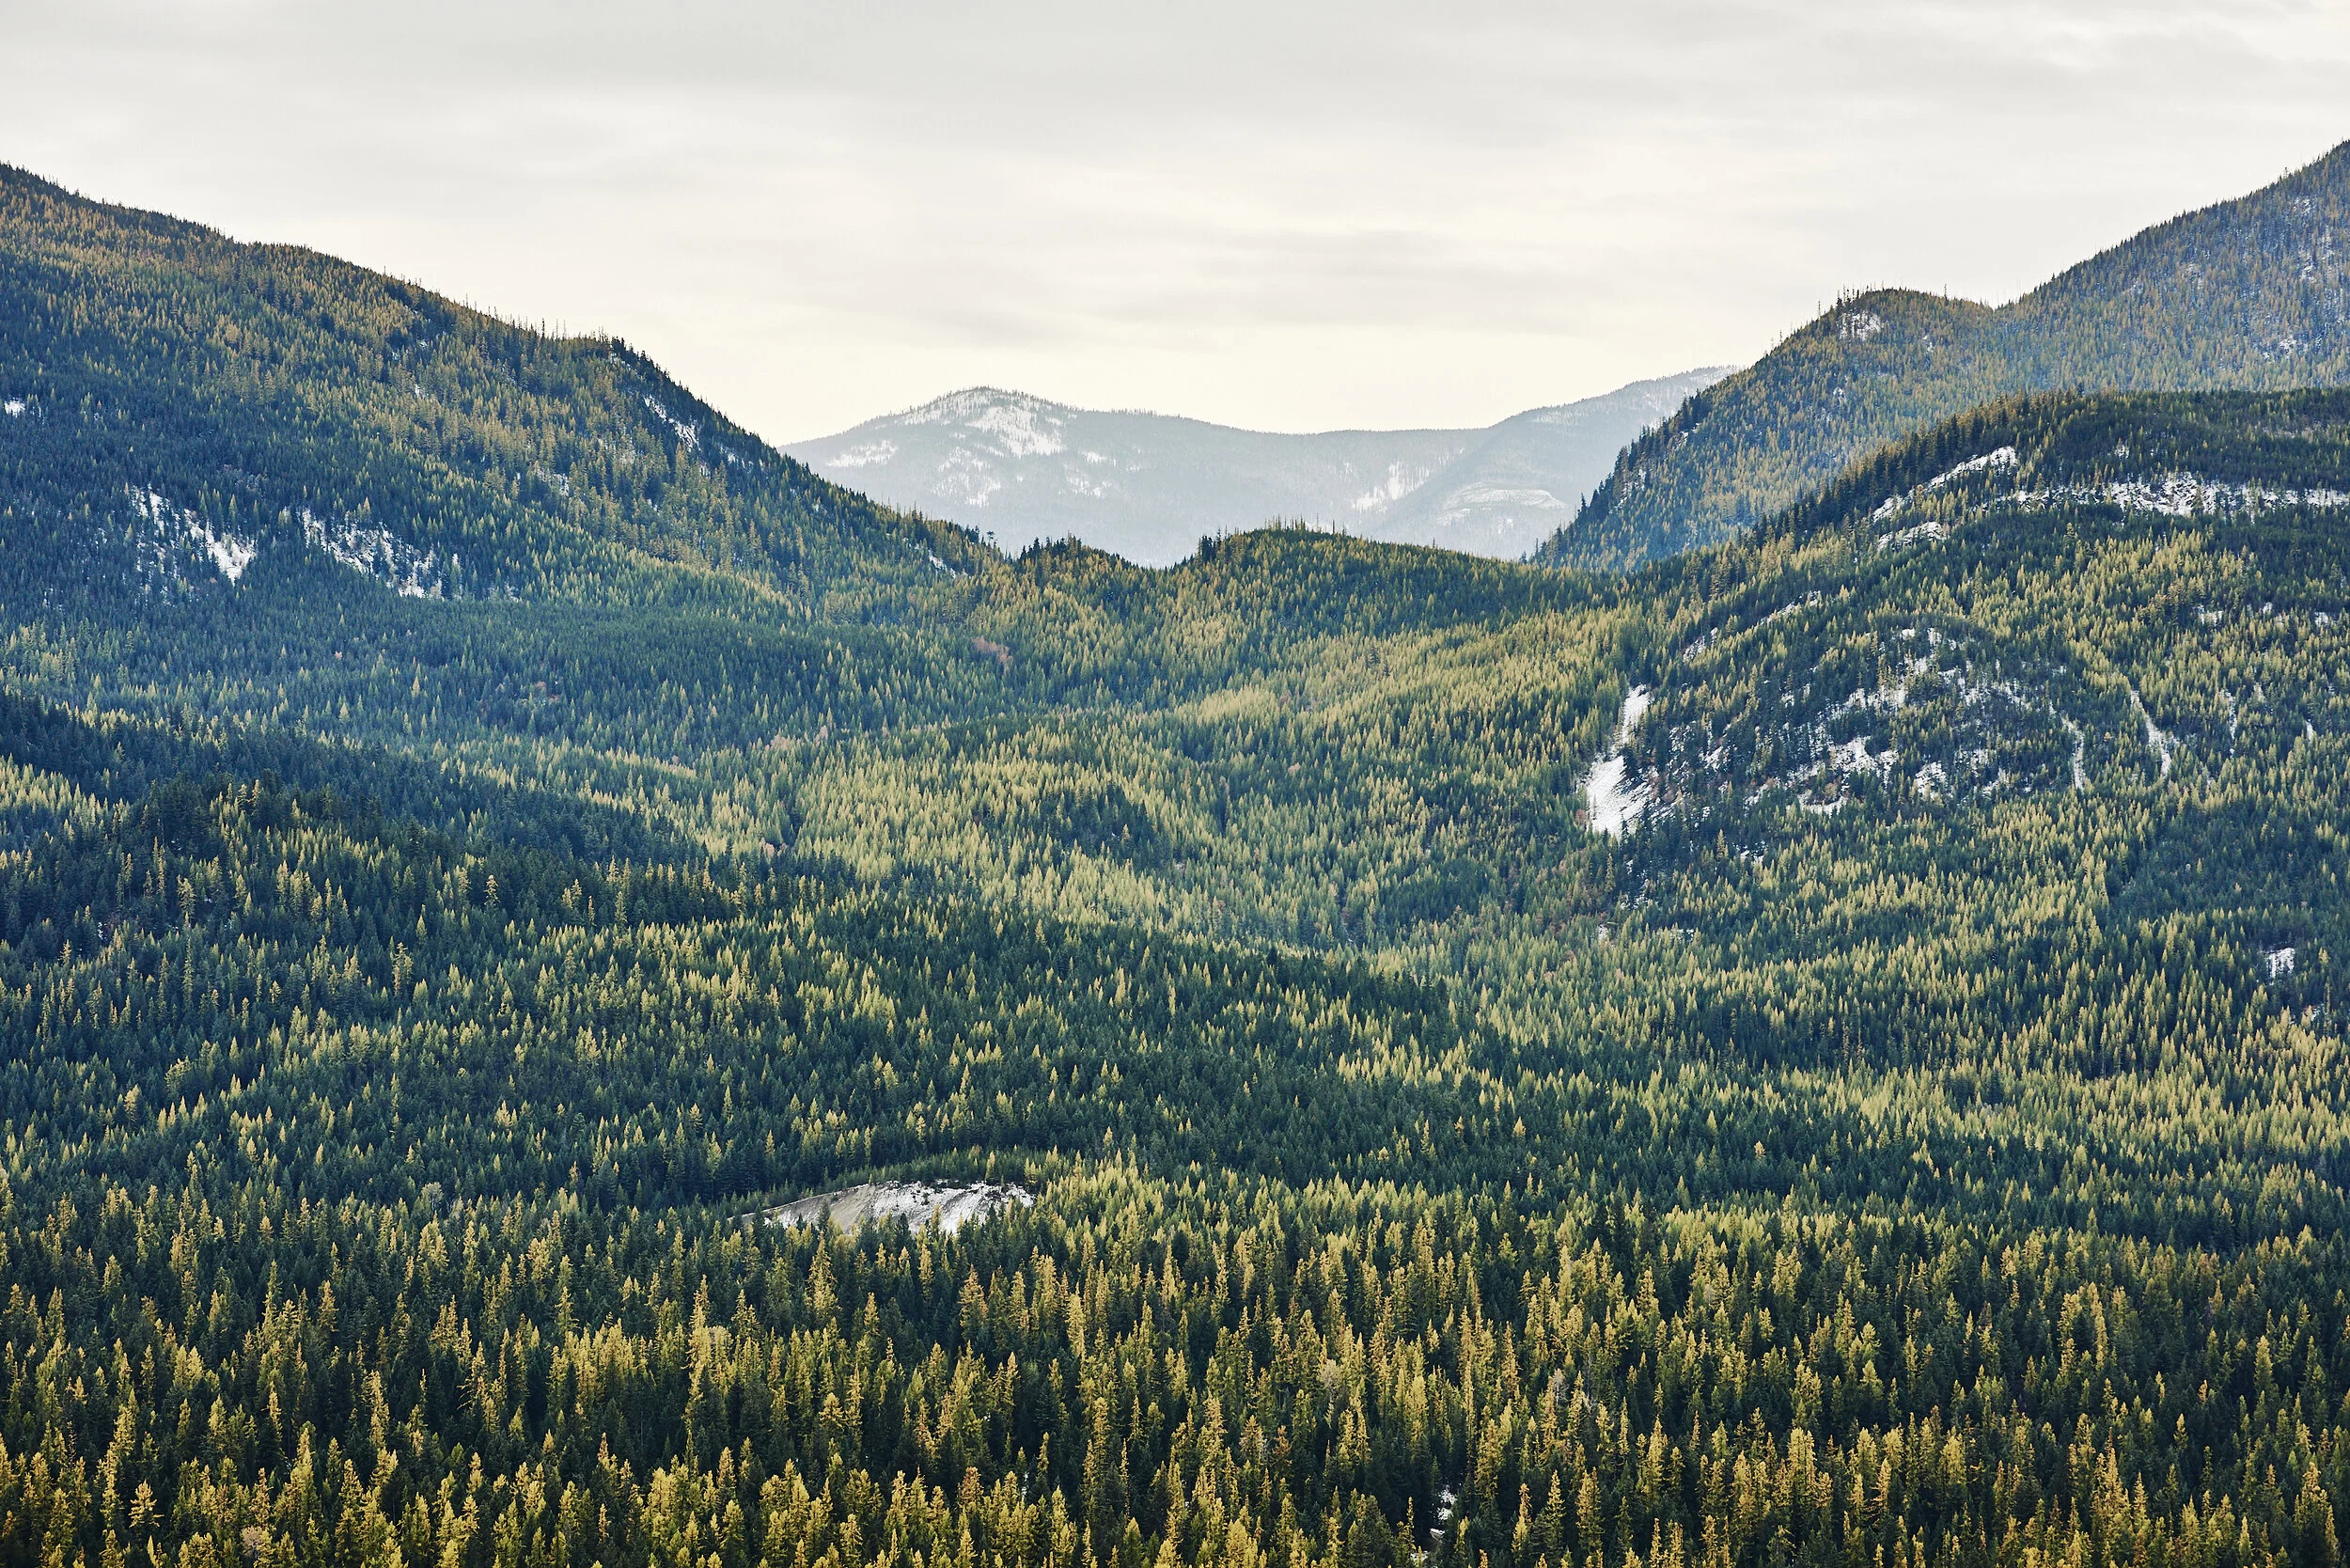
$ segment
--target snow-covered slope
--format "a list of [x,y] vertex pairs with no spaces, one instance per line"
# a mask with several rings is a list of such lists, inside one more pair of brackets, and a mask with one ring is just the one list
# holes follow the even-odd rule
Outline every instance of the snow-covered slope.
[[1573,516],[1582,498],[1604,479],[1621,449],[1644,431],[1658,425],[1690,396],[1731,372],[1723,366],[1634,384],[1600,397],[1521,413],[1481,432],[1464,457],[1414,494],[1367,533],[1397,541],[1433,543],[1485,555],[1514,557],[1528,554]]
[[1488,429],[1267,434],[1149,413],[1084,411],[1018,393],[977,387],[788,450],[828,478],[885,502],[981,529],[1005,547],[1073,536],[1149,565],[1169,564],[1191,553],[1201,537],[1295,518],[1379,540],[1436,544],[1489,555],[1521,556],[1556,530],[1608,469],[1620,447],[1726,371],[1717,368],[1634,384],[1596,399],[1523,413]]

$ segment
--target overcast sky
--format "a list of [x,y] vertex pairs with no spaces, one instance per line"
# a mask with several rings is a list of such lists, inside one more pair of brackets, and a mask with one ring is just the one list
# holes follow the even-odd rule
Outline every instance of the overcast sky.
[[2006,0],[1611,0],[1611,4],[951,3],[931,0],[285,4],[270,0],[0,0],[0,157],[98,196],[203,219],[240,238],[304,242],[519,318],[621,334],[738,419],[776,442],[819,435],[966,384],[1008,385],[1082,405],[1149,408],[1271,430],[1473,424],[1700,364],[1751,360],[1843,286],[1892,281],[1998,301],[2174,212],[2251,190],[2350,136],[2350,6],[2345,0],[2021,4]]

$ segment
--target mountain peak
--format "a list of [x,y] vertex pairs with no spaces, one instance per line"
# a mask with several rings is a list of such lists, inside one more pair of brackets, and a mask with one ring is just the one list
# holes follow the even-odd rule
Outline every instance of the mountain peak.
[[892,416],[906,423],[943,422],[953,419],[978,416],[995,409],[1016,409],[1038,415],[1075,413],[1070,406],[1018,390],[983,385],[976,385],[944,395]]
[[1296,518],[1393,542],[1425,543],[1517,557],[1549,533],[1601,478],[1621,445],[1726,372],[1716,368],[1638,383],[1601,397],[1528,411],[1483,430],[1339,431],[1299,434],[1263,432],[1132,410],[1086,410],[999,387],[973,386],[789,450],[822,474],[892,503],[994,532],[1004,544],[1073,537],[1147,564],[1172,564],[1205,537]]
[[2350,227],[2350,143],[2261,190],[2154,225],[1999,308],[1904,289],[1858,290],[1628,448],[1574,520],[1538,552],[1547,564],[1620,568],[1720,540],[1829,482],[1850,463],[1950,416],[2001,397],[2069,387],[2118,390],[2265,390],[2350,383],[2350,258],[2337,238]]
[[1060,432],[1069,416],[1078,411],[1027,394],[981,386],[948,394],[884,422],[901,427],[932,425],[958,426],[994,443],[1004,455],[1016,458],[1051,456],[1062,452],[1067,445]]

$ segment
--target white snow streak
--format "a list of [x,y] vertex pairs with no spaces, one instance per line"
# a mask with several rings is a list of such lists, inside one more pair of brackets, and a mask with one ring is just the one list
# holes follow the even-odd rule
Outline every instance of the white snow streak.
[[696,425],[673,417],[663,403],[654,397],[649,394],[643,396],[643,402],[657,418],[671,428],[683,447],[692,450],[698,447],[698,432]]
[[443,598],[444,586],[436,551],[421,550],[384,528],[363,526],[347,519],[334,522],[319,518],[306,508],[299,513],[306,540],[345,567],[386,583],[401,597]]
[[2179,519],[2201,514],[2281,508],[2333,510],[2350,506],[2350,494],[2322,487],[2304,491],[2210,480],[2191,473],[2174,473],[2158,478],[2112,480],[2101,485],[2076,485],[2017,493],[2015,501],[2028,509],[2068,504],[2105,504],[2128,511],[2152,512]]
[[942,493],[969,506],[984,507],[991,495],[1002,490],[1004,482],[995,477],[983,458],[965,447],[957,447],[938,467],[938,484]]
[[1357,513],[1382,511],[1409,494],[1427,480],[1430,471],[1423,466],[1407,470],[1403,463],[1391,463],[1386,478],[1371,490],[1354,499],[1351,505]]
[[2157,757],[2161,776],[2167,778],[2171,771],[2177,744],[2174,738],[2155,725],[2134,688],[2130,686],[2127,690],[2131,705],[2143,725],[2145,741],[2150,750]]
[[1876,548],[1879,552],[1906,545],[1922,539],[1942,540],[1948,538],[1948,529],[1937,520],[1929,520],[1906,528],[1878,535],[1876,541]]
[[[1872,521],[1882,521],[1895,515],[1919,499],[1963,478],[1996,469],[2013,469],[2019,461],[2017,450],[2011,445],[1964,462],[1905,493],[1887,499],[1872,514]],[[1879,548],[1886,547],[1881,540]]]
[[132,492],[133,508],[159,531],[177,526],[188,541],[202,548],[224,577],[234,584],[258,556],[258,541],[215,528],[196,510],[180,509],[159,493],[148,490]]
[[1058,429],[1047,429],[1047,424],[1058,426],[1059,420],[1040,420],[1038,410],[1030,406],[996,404],[966,422],[968,428],[996,438],[1007,455],[1017,457],[1056,455],[1066,449]]
[[1629,763],[1623,749],[1653,701],[1653,692],[1646,686],[1634,686],[1625,695],[1612,749],[1593,765],[1585,784],[1591,831],[1611,837],[1621,837],[1636,825],[1654,799],[1653,785],[1644,782],[1626,788],[1625,777]]

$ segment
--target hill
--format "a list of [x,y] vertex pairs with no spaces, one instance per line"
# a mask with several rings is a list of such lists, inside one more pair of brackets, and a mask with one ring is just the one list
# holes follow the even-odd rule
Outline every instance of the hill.
[[1077,539],[1145,565],[1168,565],[1185,557],[1203,536],[1244,531],[1277,519],[1300,519],[1366,537],[1514,558],[1538,544],[1602,478],[1621,447],[1726,372],[1716,368],[1636,384],[1602,397],[1524,413],[1488,429],[1269,434],[1147,413],[1084,411],[1017,393],[977,387],[789,449],[822,475],[889,501],[990,533],[1008,550],[1040,540]]
[[[1622,575],[1584,575],[1283,527],[1220,540],[1167,572],[1068,542],[1009,558],[776,467],[808,510],[806,595],[760,554],[666,556],[610,514],[515,510],[510,537],[545,541],[492,597],[359,570],[303,534],[245,535],[246,489],[183,493],[212,540],[173,576],[102,553],[133,455],[217,382],[216,315],[165,308],[183,274],[161,262],[0,282],[20,361],[70,363],[78,321],[116,320],[148,384],[138,432],[11,451],[0,652],[0,1557],[196,1568],[328,1561],[1115,1564],[1664,1568],[1679,1563],[2332,1563],[2350,1491],[2343,1003],[2350,393],[2063,395],[1998,401],[1884,448],[1743,536]],[[475,438],[427,453],[307,348],[246,437],[313,490],[384,514],[363,454],[494,497]],[[764,1224],[779,1204],[887,1179],[1022,1184],[1036,1199],[956,1230]],[[558,448],[638,394],[584,372],[530,407]],[[91,572],[88,593],[14,562],[21,540]],[[460,512],[450,525],[499,544],[509,514]]]
[[1617,569],[1716,541],[1785,507],[1877,447],[2000,396],[2064,388],[2131,390],[2275,389],[2350,382],[2350,274],[2339,237],[2350,224],[2350,144],[2262,191],[2160,224],[1998,309],[1895,289],[1852,294],[1750,367],[1700,395],[1627,448],[1574,520],[1539,550],[1543,563]]
[[238,244],[200,226],[79,198],[19,170],[0,168],[0,487],[17,512],[9,568],[63,594],[176,597],[286,567],[306,550],[416,596],[619,601],[752,593],[805,614],[829,595],[918,580],[973,549],[955,530],[894,515],[822,481],[716,415],[627,346],[602,338],[554,339],[469,310],[420,289],[295,247]]

